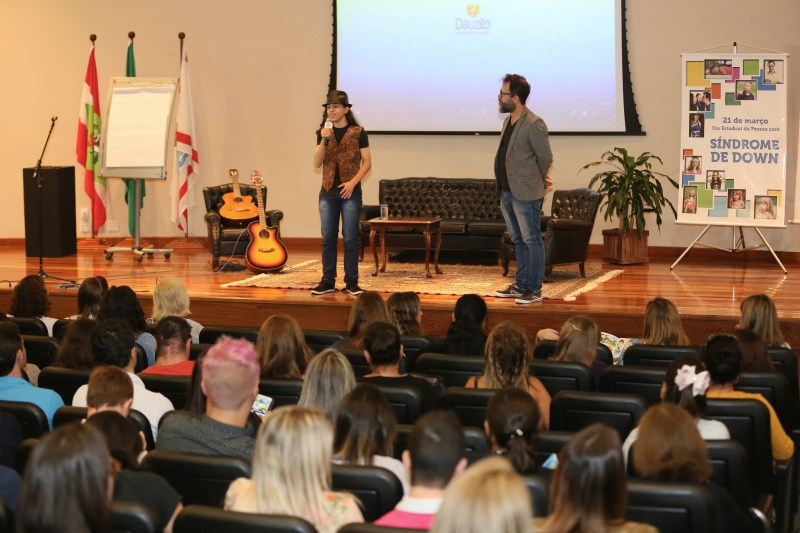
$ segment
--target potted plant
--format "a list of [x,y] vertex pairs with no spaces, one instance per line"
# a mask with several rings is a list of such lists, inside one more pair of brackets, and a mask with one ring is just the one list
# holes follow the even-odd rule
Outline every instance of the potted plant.
[[598,193],[604,196],[605,201],[600,207],[605,209],[604,219],[609,220],[616,216],[620,218],[619,229],[611,230],[603,230],[604,244],[603,260],[618,264],[648,263],[647,240],[649,233],[645,228],[646,224],[645,213],[656,213],[656,223],[660,228],[663,208],[668,205],[677,218],[677,213],[673,205],[665,196],[659,177],[668,179],[671,184],[677,188],[679,184],[665,174],[653,171],[651,158],[664,165],[659,157],[646,152],[637,157],[630,156],[626,149],[615,147],[613,151],[603,153],[600,161],[587,164],[581,170],[598,165],[610,165],[614,169],[598,173],[590,179],[589,188],[599,181]]

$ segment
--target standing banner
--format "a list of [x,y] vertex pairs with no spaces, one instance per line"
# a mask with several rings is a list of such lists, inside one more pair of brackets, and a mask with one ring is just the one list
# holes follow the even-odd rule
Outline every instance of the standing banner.
[[708,52],[682,55],[683,72],[682,95],[681,164],[682,178],[679,190],[677,223],[728,226],[785,227],[787,139],[787,55],[778,53],[742,54]]

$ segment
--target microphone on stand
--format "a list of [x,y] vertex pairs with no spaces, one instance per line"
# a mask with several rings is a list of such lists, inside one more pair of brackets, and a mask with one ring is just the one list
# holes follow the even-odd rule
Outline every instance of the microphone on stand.
[[[324,124],[324,128],[332,130],[333,126],[333,124],[330,118],[331,117],[326,117],[326,120]],[[328,146],[330,141],[330,137],[326,137],[324,140],[324,146]]]

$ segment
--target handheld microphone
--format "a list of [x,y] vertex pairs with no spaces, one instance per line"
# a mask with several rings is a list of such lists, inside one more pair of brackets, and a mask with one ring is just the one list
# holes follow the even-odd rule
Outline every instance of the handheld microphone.
[[[326,121],[324,124],[324,128],[327,129],[331,129],[332,131],[333,125],[333,124],[330,118],[331,117],[326,117]],[[330,141],[330,137],[326,137],[324,140],[324,146],[328,146]]]

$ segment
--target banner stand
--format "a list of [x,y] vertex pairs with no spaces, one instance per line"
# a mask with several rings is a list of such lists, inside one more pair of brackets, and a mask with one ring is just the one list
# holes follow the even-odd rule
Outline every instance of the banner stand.
[[[712,226],[709,223],[698,236],[682,253],[670,267],[671,271],[694,246],[698,246],[715,249],[731,253],[736,253],[759,249],[765,247],[769,250],[774,259],[785,274],[788,274],[788,272],[758,227],[753,227],[763,243],[752,247],[746,247],[744,235],[742,226],[731,226],[732,232],[732,248],[723,248],[715,245],[699,242]],[[738,239],[737,236],[737,228],[738,230]]]

